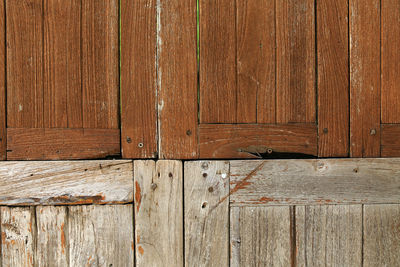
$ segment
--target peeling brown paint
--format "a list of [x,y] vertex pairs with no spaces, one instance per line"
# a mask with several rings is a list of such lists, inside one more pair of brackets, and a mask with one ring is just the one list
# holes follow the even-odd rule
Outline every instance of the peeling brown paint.
[[66,245],[65,240],[64,223],[62,223],[61,226],[61,242],[62,254],[65,254],[65,249]]
[[141,189],[139,184],[136,180],[135,182],[135,203],[137,211],[138,213],[140,208],[141,202]]
[[142,256],[144,253],[144,248],[143,250],[142,246],[138,246],[138,251]]
[[132,240],[131,245],[131,249],[134,250],[134,242]]

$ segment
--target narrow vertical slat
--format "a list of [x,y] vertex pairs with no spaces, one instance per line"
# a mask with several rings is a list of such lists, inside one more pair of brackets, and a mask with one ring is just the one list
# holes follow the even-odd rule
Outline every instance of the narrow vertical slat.
[[44,2],[44,96],[44,127],[49,128],[82,128],[82,101],[81,78],[81,37],[80,33],[81,27],[81,0],[74,0],[66,2],[62,0],[49,0]]
[[276,58],[277,70],[276,105],[277,123],[302,122],[315,122],[316,113],[315,88],[315,31],[314,0],[288,0],[286,1],[276,1]]
[[317,1],[317,51],[318,73],[318,118],[319,148],[318,155],[321,157],[346,157],[349,153],[349,71],[348,36],[348,0],[338,0],[336,1]]
[[380,0],[350,0],[350,13],[349,17],[350,39],[350,119],[351,123],[350,130],[350,155],[353,157],[380,157],[380,35]]
[[275,123],[275,18],[275,0],[250,0],[248,1],[236,1],[237,7],[237,94],[237,123]]
[[384,205],[364,205],[364,230],[363,234],[364,240],[364,257],[363,266],[367,267],[371,266],[398,266],[400,259],[400,205],[393,204],[393,205],[386,204]]
[[34,266],[35,264],[34,254],[36,241],[34,207],[29,207],[18,208],[0,207],[1,215],[0,213],[1,221],[1,246],[2,266]]
[[6,49],[6,42],[5,38],[6,30],[5,25],[6,20],[5,13],[5,1],[0,1],[0,160],[6,160]]
[[197,156],[197,125],[198,121],[197,106],[197,70],[196,47],[196,0],[176,0],[172,1],[164,0],[160,0],[160,5],[157,13],[159,22],[157,39],[158,47],[158,67],[157,71],[158,75],[158,96],[159,136],[160,158],[171,158],[175,159],[194,158]]
[[134,161],[135,220],[136,260],[136,266],[183,266],[184,262],[183,247],[183,185],[182,163],[179,161],[159,161],[156,163],[153,161]]
[[236,8],[235,1],[229,0],[210,1],[208,0],[200,0],[199,4],[200,12],[200,111],[200,123],[236,123],[237,96],[236,85],[236,25],[235,20]]
[[184,193],[185,243],[185,266],[229,266],[229,166],[229,162],[217,161],[210,162],[202,161],[186,162],[184,170],[185,175],[184,184]]
[[69,207],[68,219],[69,249],[69,266],[122,266],[131,267],[134,263],[133,215],[133,205],[109,205],[105,206],[93,205],[88,206],[73,206]]
[[299,266],[361,266],[362,248],[362,205],[319,205],[317,206],[297,206],[295,214],[296,246],[295,263]]
[[286,206],[279,206],[277,207],[240,207],[239,216],[235,216],[236,221],[230,221],[231,224],[240,226],[232,226],[239,231],[239,235],[237,232],[231,233],[231,240],[233,237],[237,239],[236,255],[231,262],[231,266],[290,266],[291,262],[291,247],[290,224],[290,207]]
[[386,0],[381,2],[381,24],[381,53],[382,51],[381,60],[381,79],[382,87],[381,85],[382,94],[381,102],[382,114],[381,118],[383,123],[400,123],[400,63],[400,50],[398,45],[400,42],[400,1],[396,0]]
[[36,208],[37,232],[37,245],[35,253],[35,266],[69,266],[69,244],[67,211],[67,207],[53,206],[41,206]]
[[6,0],[6,4],[7,60],[7,123],[8,127],[32,128],[39,128],[43,127],[43,27],[42,6],[43,0],[24,0],[18,1],[10,0]]
[[83,97],[82,101],[83,107],[83,128],[119,128],[118,118],[119,110],[119,71],[118,40],[119,36],[118,9],[118,0],[82,0],[82,87]]
[[152,158],[157,156],[157,124],[156,101],[156,0],[121,0],[121,112],[121,134],[122,154],[124,158]]

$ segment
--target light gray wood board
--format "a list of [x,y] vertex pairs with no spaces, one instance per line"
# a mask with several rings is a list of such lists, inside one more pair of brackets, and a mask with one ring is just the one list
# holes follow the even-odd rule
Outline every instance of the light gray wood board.
[[184,163],[184,208],[185,230],[185,266],[229,266],[229,200],[227,197],[229,193],[229,162],[217,161],[193,161]]
[[89,204],[128,203],[133,201],[133,170],[132,161],[126,160],[92,160],[90,161],[36,161],[14,162],[0,162],[0,205],[39,205],[72,204]]
[[232,206],[251,205],[287,205],[326,204],[360,204],[383,203],[400,203],[400,159],[351,159],[281,160],[231,161],[230,200]]

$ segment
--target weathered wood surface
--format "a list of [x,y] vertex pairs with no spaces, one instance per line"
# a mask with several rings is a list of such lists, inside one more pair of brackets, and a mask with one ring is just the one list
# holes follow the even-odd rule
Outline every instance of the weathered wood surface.
[[136,262],[137,266],[183,266],[184,262],[183,247],[184,247],[183,218],[183,182],[182,163],[179,161],[145,161],[134,161],[135,222],[136,254]]
[[400,124],[384,124],[382,125],[381,126],[381,156],[384,157],[399,157],[400,155]]
[[185,266],[229,266],[229,200],[227,197],[229,194],[229,162],[217,161],[194,161],[185,163],[184,170],[185,175],[184,180],[184,200],[185,242]]
[[381,203],[400,203],[399,189],[400,185],[400,159],[332,159],[328,160],[282,160],[260,161],[231,161],[230,199],[231,205],[271,205],[294,204],[322,204]]
[[87,204],[128,203],[133,201],[133,183],[132,162],[127,160],[109,161],[69,161],[47,162],[4,162],[0,163],[0,205],[58,205]]
[[295,230],[296,234],[295,239],[295,262],[296,266],[362,266],[362,239],[363,235],[362,228],[362,205],[319,205],[315,206],[295,206]]
[[236,232],[231,232],[232,256],[231,266],[290,266],[291,262],[291,251],[290,207],[233,207],[232,212],[237,215],[232,217],[231,226]]
[[75,206],[69,207],[68,219],[69,239],[69,248],[70,266],[134,266],[134,242],[133,219],[133,205],[118,205],[100,206],[96,205],[84,206]]
[[[6,160],[6,49],[5,34],[0,34],[0,160]],[[4,33],[6,29],[5,6],[5,2],[0,0],[0,33]]]
[[363,266],[398,266],[400,259],[400,205],[364,205],[364,249],[363,253],[364,257]]

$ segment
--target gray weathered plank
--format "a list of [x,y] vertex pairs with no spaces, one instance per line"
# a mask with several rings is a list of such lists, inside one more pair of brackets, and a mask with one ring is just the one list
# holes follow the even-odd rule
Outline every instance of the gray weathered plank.
[[231,176],[230,201],[232,205],[255,205],[310,204],[337,204],[388,203],[400,203],[399,189],[400,185],[400,159],[344,159],[302,160],[245,161],[231,161]]
[[298,266],[361,266],[362,250],[362,205],[320,205],[316,206],[297,206],[295,214],[296,243],[296,256],[295,261]]
[[182,163],[179,161],[166,161],[162,160],[157,162],[151,161],[139,161],[134,161],[135,221],[136,253],[136,262],[137,266],[183,266],[183,190]]
[[70,248],[69,249],[70,259],[69,266],[133,266],[134,262],[133,216],[133,205],[128,205],[113,205],[101,206],[97,205],[75,206],[69,207],[68,227],[69,231]]
[[365,205],[364,208],[364,254],[364,266],[399,266],[400,260],[400,205]]
[[232,248],[232,255],[234,255],[231,262],[231,266],[290,266],[291,262],[291,239],[290,216],[290,207],[286,206],[274,207],[234,207],[233,211],[235,215],[231,217],[235,220],[230,221],[233,232],[231,232]]
[[35,235],[36,236],[34,224],[35,225],[34,207],[19,207],[17,208],[1,207],[1,246],[2,266],[34,266]]
[[35,266],[68,266],[69,260],[69,245],[67,220],[67,208],[58,206],[41,206],[36,208],[37,230],[37,243],[35,257]]
[[16,162],[0,162],[0,205],[44,205],[67,204],[87,204],[96,203],[100,204],[115,203],[127,203],[133,201],[133,186],[132,161],[124,160],[103,160],[99,161],[68,161],[46,162],[38,161]]
[[229,200],[227,197],[229,193],[229,162],[217,161],[196,161],[192,162],[186,162],[184,168],[185,177],[184,182],[184,197],[185,239],[185,266],[229,266]]

